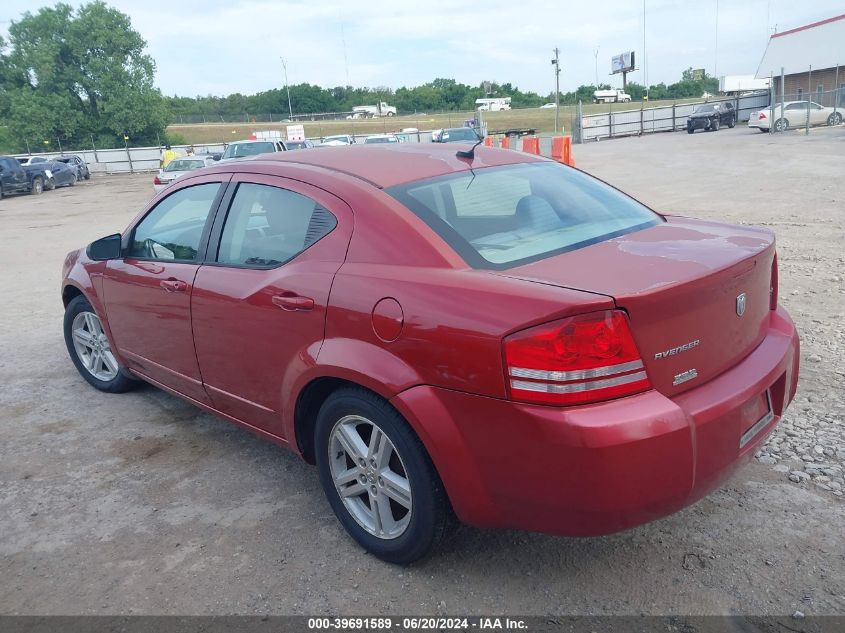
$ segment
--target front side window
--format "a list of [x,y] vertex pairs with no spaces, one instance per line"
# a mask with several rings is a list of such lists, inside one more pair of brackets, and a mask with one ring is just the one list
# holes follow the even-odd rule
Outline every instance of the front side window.
[[203,230],[220,187],[220,183],[206,183],[180,189],[162,200],[135,228],[128,256],[133,257],[171,261],[196,262]]
[[240,183],[234,196],[225,222],[217,257],[217,263],[239,266],[258,267],[272,267],[277,266],[293,258],[333,230],[337,223],[334,216],[312,199],[289,190],[263,184]]
[[576,170],[552,162],[542,162],[480,169],[411,183],[387,189],[388,193],[420,217],[448,243],[473,267],[502,269],[548,257],[658,224],[662,218],[636,201],[607,185]]

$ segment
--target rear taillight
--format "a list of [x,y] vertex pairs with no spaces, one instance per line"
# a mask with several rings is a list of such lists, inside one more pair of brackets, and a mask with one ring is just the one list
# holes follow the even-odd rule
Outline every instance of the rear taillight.
[[155,185],[160,185],[162,184],[160,179],[157,175],[156,177],[155,175],[153,183]]
[[571,317],[518,332],[504,339],[504,352],[510,397],[514,400],[553,405],[573,405],[606,400],[641,392],[651,387],[641,358],[631,334],[626,315],[622,311],[612,310]]
[[770,310],[776,310],[778,305],[778,273],[777,254],[775,253],[772,265],[770,287]]
[[765,114],[763,112],[759,112],[758,115],[758,120],[765,119],[767,118]]

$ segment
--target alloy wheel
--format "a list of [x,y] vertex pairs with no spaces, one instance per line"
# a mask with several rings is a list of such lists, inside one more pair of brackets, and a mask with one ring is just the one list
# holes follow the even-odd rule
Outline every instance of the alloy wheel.
[[100,320],[94,312],[83,311],[76,315],[72,324],[72,338],[75,351],[85,369],[95,378],[104,382],[108,382],[112,380],[118,375],[119,367],[117,360],[110,348],[110,344],[103,330]]
[[330,472],[337,491],[347,511],[364,530],[381,539],[396,539],[405,532],[410,522],[413,502],[410,483],[402,459],[392,441],[377,424],[359,415],[346,415],[336,422],[330,434],[328,447]]

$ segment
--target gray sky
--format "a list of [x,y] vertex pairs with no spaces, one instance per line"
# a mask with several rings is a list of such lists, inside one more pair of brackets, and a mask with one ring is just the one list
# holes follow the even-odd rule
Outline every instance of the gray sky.
[[[307,82],[327,87],[347,84],[392,87],[418,85],[437,77],[449,77],[473,85],[488,79],[547,94],[555,89],[551,61],[554,46],[561,48],[561,89],[565,91],[596,80],[594,49],[598,48],[598,81],[621,85],[621,77],[608,77],[611,55],[634,49],[640,70],[628,75],[631,81],[652,83],[677,81],[683,69],[702,66],[710,74],[754,74],[773,28],[782,31],[845,12],[844,0],[719,0],[718,30],[716,18],[717,0],[645,0],[646,71],[643,70],[643,2],[639,0],[564,1],[544,0],[370,0],[363,2],[332,0],[243,0],[189,0],[143,3],[133,0],[113,0],[109,3],[131,16],[133,25],[149,43],[149,51],[157,63],[156,83],[167,95],[253,93],[284,85],[280,56],[286,57],[289,83]],[[0,5],[0,34],[5,35],[10,22],[27,10],[34,12],[46,3],[35,0],[18,0]]]

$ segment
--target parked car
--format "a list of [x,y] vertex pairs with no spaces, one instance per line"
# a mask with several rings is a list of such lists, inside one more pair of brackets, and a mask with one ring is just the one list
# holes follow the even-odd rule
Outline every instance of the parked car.
[[302,149],[313,148],[314,144],[311,140],[305,139],[300,141],[284,140],[282,143],[287,151]]
[[393,134],[377,134],[368,136],[364,140],[364,144],[372,144],[395,143],[399,143],[399,140],[397,136]]
[[23,166],[18,159],[8,156],[0,156],[0,199],[11,193],[28,193],[37,195],[42,193],[52,174],[40,161],[33,165]]
[[76,169],[78,179],[90,180],[90,172],[88,167],[83,158],[77,155],[65,155],[54,158],[54,161],[65,163]]
[[548,103],[546,103],[541,106],[540,105],[540,109],[546,109],[555,108],[556,106],[556,104],[552,102]]
[[20,157],[16,160],[23,166],[29,166],[49,162],[49,158],[42,156],[29,156],[25,157]]
[[[779,132],[785,131],[792,127],[802,127],[806,125],[808,114],[810,126],[823,125],[840,125],[843,120],[843,114],[841,109],[835,110],[831,107],[826,107],[811,101],[789,101],[784,104],[777,104],[774,109],[775,130]],[[756,128],[763,132],[769,131],[771,127],[772,108],[767,108],[751,113],[748,124],[748,128]]]
[[45,184],[45,189],[52,190],[57,187],[66,186],[74,186],[78,180],[77,171],[76,167],[67,164],[63,162],[54,161],[50,161],[45,163],[39,163],[33,166],[27,166],[23,169],[30,169],[42,167],[49,171],[49,177]]
[[698,129],[703,129],[707,131],[717,131],[721,125],[725,125],[730,128],[734,128],[736,121],[736,114],[732,103],[728,102],[721,102],[717,103],[712,103],[702,104],[696,107],[692,114],[687,118],[687,130],[690,135]]
[[196,155],[192,157],[182,157],[172,160],[164,169],[160,169],[158,173],[153,180],[154,191],[158,193],[167,187],[172,182],[190,172],[208,166],[215,164],[214,156],[208,155]]
[[282,141],[278,139],[269,139],[267,140],[249,140],[237,141],[229,144],[225,149],[222,156],[221,161],[229,161],[262,154],[287,151]]
[[341,135],[334,135],[323,137],[320,145],[324,146],[354,145],[356,142],[354,136],[345,134]]
[[677,511],[719,487],[768,437],[796,393],[799,370],[799,338],[789,315],[780,306],[774,234],[768,229],[661,215],[587,174],[536,155],[479,147],[470,159],[444,144],[393,144],[280,154],[216,165],[182,178],[145,207],[122,234],[109,235],[67,255],[62,273],[65,341],[72,361],[85,381],[105,392],[122,392],[145,380],[280,444],[317,466],[320,483],[340,523],[363,548],[388,561],[405,564],[424,556],[442,538],[453,515],[471,525],[585,536],[619,531]]
[[469,143],[474,143],[479,141],[479,137],[477,133],[472,127],[466,127],[450,128],[440,130],[436,137],[433,137],[433,142],[442,143],[452,143],[456,142]]

